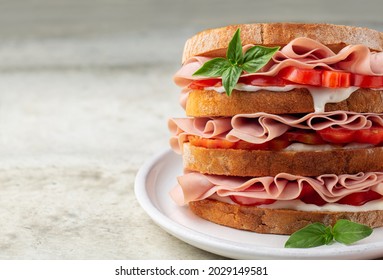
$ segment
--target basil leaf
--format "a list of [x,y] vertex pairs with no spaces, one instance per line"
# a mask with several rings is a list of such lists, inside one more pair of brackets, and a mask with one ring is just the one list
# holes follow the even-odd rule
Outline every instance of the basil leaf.
[[210,60],[203,64],[203,66],[196,71],[193,75],[194,76],[218,77],[221,76],[226,69],[232,65],[224,58],[215,58]]
[[299,230],[292,234],[285,244],[285,248],[308,248],[315,247],[331,243],[333,238],[331,231],[331,227],[327,227],[320,223],[313,223]]
[[249,49],[244,55],[243,53],[242,44],[240,36],[240,29],[237,29],[233,37],[229,43],[225,58],[215,58],[210,60],[203,64],[201,68],[196,71],[192,76],[218,77],[222,76],[222,82],[226,92],[230,96],[243,71],[252,72],[256,72],[265,65],[271,59],[273,55],[280,47],[270,48],[255,46]]
[[237,29],[237,30],[234,35],[228,46],[227,52],[226,54],[227,58],[232,65],[241,65],[243,62],[243,54],[242,45],[240,37],[240,29]]
[[222,75],[222,83],[227,95],[230,96],[232,92],[232,91],[237,83],[242,72],[242,69],[238,66],[231,66],[233,67],[229,67],[227,70],[226,69]]
[[269,62],[272,57],[279,49],[279,47],[270,48],[266,47],[258,46],[254,46],[248,50],[245,54],[244,58],[244,62],[242,66],[243,70],[244,70],[249,73],[253,73],[258,71],[259,70]]
[[333,228],[333,231],[334,239],[339,242],[348,245],[371,235],[372,231],[373,231],[370,227],[343,219],[337,221]]

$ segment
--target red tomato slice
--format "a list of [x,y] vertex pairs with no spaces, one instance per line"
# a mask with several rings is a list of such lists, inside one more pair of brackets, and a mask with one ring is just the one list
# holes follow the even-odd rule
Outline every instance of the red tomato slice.
[[383,76],[372,76],[356,74],[352,74],[351,78],[352,82],[352,85],[363,88],[382,88],[383,86]]
[[188,139],[191,144],[195,146],[208,148],[213,149],[233,149],[256,150],[281,150],[287,147],[290,143],[288,140],[284,139],[277,138],[262,144],[255,144],[246,142],[241,140],[237,142],[231,142],[224,139],[212,139],[204,138],[196,136],[189,136]]
[[354,142],[354,136],[357,131],[355,130],[351,130],[343,128],[335,128],[330,127],[317,131],[321,138],[327,142],[331,143],[340,144],[346,144]]
[[287,67],[284,69],[282,69],[278,75],[282,78],[294,83],[301,84],[334,88],[346,87],[353,86],[365,88],[383,88],[383,76],[375,76],[356,74],[338,71],[325,70],[307,69],[301,69],[294,67]]
[[188,139],[191,144],[195,146],[208,148],[213,149],[229,149],[234,147],[235,143],[236,142],[232,142],[222,139],[212,139],[204,138],[196,136],[189,136]]
[[[379,199],[383,196],[374,191],[370,190],[369,191],[350,194],[336,202],[340,204],[346,204],[355,206],[359,206],[365,204],[365,203],[374,200]],[[326,201],[322,199],[318,193],[309,185],[306,183],[304,183],[301,194],[300,193],[299,199],[304,202],[308,204],[313,204],[321,206],[327,203]]]
[[323,70],[322,75],[322,80],[321,85],[324,87],[334,88],[345,87],[349,87],[351,83],[351,75],[350,73],[342,72],[331,71]]
[[[284,86],[290,84],[296,84],[336,88],[354,86],[364,88],[383,88],[383,76],[375,76],[356,74],[338,71],[311,69],[302,69],[290,66],[283,69],[275,76],[252,75],[239,78],[238,83],[243,83],[247,85],[262,86]],[[211,79],[194,80],[188,87],[192,89],[202,89],[206,87],[222,86],[222,80],[218,78],[209,78]]]
[[246,76],[239,79],[238,83],[243,83],[247,85],[260,86],[284,86],[289,83],[288,82],[280,77],[278,76],[268,76],[256,75],[252,75],[250,76]]
[[321,206],[327,203],[326,201],[322,199],[322,198],[311,186],[304,182],[301,193],[299,197],[300,200],[307,204],[314,204],[320,206]]
[[346,144],[354,142],[357,143],[364,143],[368,144],[377,145],[383,143],[383,127],[372,127],[367,129],[355,130],[351,130],[343,128],[332,128],[330,127],[325,129],[317,131],[321,138],[326,141],[330,143],[342,144]]
[[378,193],[374,191],[370,190],[369,191],[363,192],[354,193],[346,196],[338,201],[337,203],[344,204],[352,205],[355,206],[359,206],[365,204],[365,203],[374,200],[379,199],[383,196]]
[[218,86],[216,87],[222,86],[222,82],[221,79],[205,79],[203,80],[196,80],[191,83],[188,87],[191,89],[200,90],[206,87],[211,87]]
[[321,84],[322,70],[306,69],[301,69],[294,67],[286,67],[280,71],[278,75],[282,78],[291,82],[298,84],[310,85],[317,86],[321,86]]
[[334,88],[345,87],[349,87],[351,83],[351,75],[350,73],[334,71],[327,70],[305,69],[301,69],[294,67],[287,67],[281,70],[279,74],[282,78],[294,83],[314,86],[318,86]]
[[355,133],[354,138],[355,142],[362,143],[366,143],[370,144],[377,145],[383,142],[383,127],[370,127],[372,128],[359,130]]

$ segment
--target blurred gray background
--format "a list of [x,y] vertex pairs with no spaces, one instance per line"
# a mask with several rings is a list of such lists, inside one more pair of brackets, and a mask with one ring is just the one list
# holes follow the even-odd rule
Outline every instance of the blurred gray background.
[[254,1],[238,0],[234,1],[108,0],[23,0],[0,0],[0,246],[0,259],[15,259],[203,259],[219,257],[190,246],[169,235],[154,224],[139,206],[133,192],[134,178],[140,166],[155,153],[168,147],[167,119],[172,116],[182,116],[183,112],[178,105],[179,89],[172,82],[172,75],[179,68],[184,41],[200,30],[236,23],[289,21],[296,22],[325,22],[369,27],[383,31],[382,0],[362,1],[284,1],[280,0]]
[[[204,29],[238,23],[292,21],[297,22],[322,22],[363,26],[382,30],[382,2],[378,0],[360,1],[350,0],[332,1],[328,0],[314,1],[296,0],[292,1],[274,0],[260,1],[238,0],[234,1],[202,0],[187,1],[183,0],[77,0],[59,1],[55,0],[0,0],[0,25],[1,67],[29,67],[39,65],[43,67],[108,65],[110,67],[121,68],[134,65],[141,67],[159,62],[178,63],[184,41],[195,33]],[[39,46],[41,53],[31,53]]]

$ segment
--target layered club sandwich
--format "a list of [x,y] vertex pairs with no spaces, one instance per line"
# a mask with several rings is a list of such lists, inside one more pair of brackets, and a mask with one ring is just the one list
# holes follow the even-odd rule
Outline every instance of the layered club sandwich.
[[210,221],[230,227],[263,233],[290,234],[310,223],[317,222],[332,226],[338,219],[346,219],[372,227],[383,227],[383,33],[371,29],[324,24],[276,23],[257,24],[231,26],[204,31],[187,40],[184,50],[181,69],[174,76],[174,82],[182,88],[180,101],[186,112],[187,117],[169,119],[169,128],[172,134],[170,142],[174,151],[182,154],[185,173],[177,178],[178,184],[171,192],[172,198],[180,205],[188,205],[195,214]]

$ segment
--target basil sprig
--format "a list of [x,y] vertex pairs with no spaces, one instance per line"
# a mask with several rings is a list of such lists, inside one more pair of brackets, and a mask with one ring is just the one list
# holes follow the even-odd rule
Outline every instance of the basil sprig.
[[285,248],[308,248],[332,244],[334,239],[338,242],[348,245],[367,237],[371,234],[373,230],[370,227],[343,219],[337,221],[333,227],[329,226],[326,227],[323,223],[315,223],[311,224],[292,234],[285,244]]
[[240,37],[240,30],[238,28],[229,44],[226,54],[226,58],[221,57],[212,59],[203,64],[201,68],[196,71],[192,76],[218,77],[222,77],[222,83],[227,95],[230,96],[242,73],[244,70],[248,73],[255,73],[268,63],[272,57],[279,49],[279,47],[272,47],[254,46],[249,49],[243,55],[242,44]]

